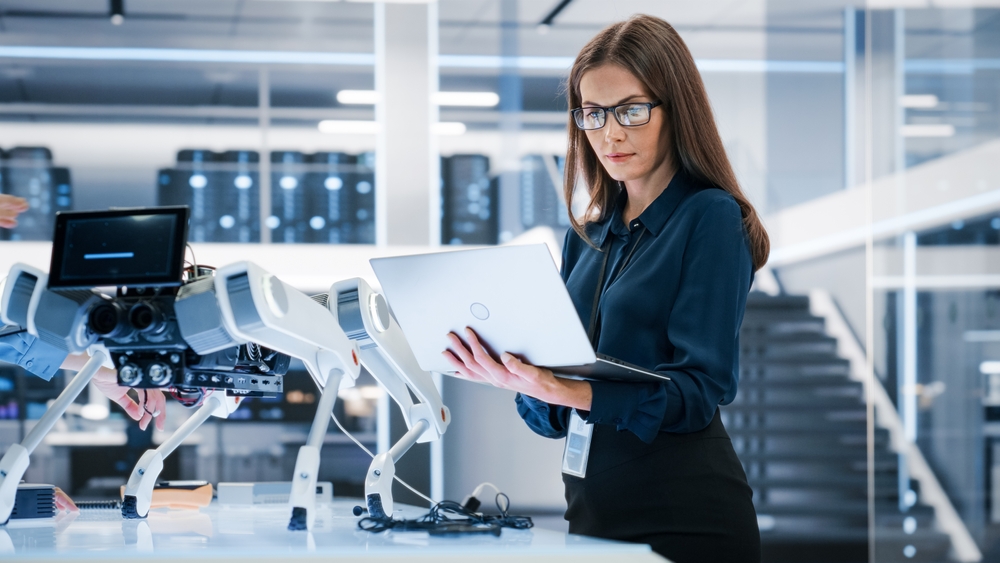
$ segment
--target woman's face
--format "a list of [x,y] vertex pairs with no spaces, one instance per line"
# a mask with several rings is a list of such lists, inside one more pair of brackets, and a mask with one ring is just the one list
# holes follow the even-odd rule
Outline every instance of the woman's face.
[[[604,128],[586,131],[587,138],[596,155],[611,177],[628,185],[643,188],[648,185],[655,190],[664,188],[672,170],[672,164],[669,160],[670,143],[664,111],[665,105],[652,108],[649,122],[645,125],[625,127],[619,124],[612,113],[608,111]],[[580,87],[582,106],[610,107],[629,102],[666,102],[651,97],[641,82],[630,72],[619,66],[608,63],[586,72],[581,78]]]

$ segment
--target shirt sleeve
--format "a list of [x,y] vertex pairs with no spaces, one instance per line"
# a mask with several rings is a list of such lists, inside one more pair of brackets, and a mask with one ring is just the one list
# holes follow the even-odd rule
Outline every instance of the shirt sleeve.
[[567,433],[567,423],[569,416],[570,408],[551,404],[529,396],[518,393],[515,398],[516,405],[518,413],[532,431],[541,436],[549,438],[564,438]]
[[710,423],[719,405],[730,402],[735,395],[738,372],[738,335],[752,274],[752,264],[739,205],[727,196],[711,203],[694,228],[685,251],[677,298],[667,322],[667,332],[674,351],[672,362],[655,366],[654,370],[669,376],[671,381],[660,384],[642,384],[601,381],[592,381],[593,401],[587,422],[615,424],[619,431],[629,430],[649,444],[659,431],[682,433],[701,430]]
[[47,381],[51,379],[59,369],[69,353],[47,343],[23,330],[10,332],[6,330],[0,333],[0,362],[17,365]]

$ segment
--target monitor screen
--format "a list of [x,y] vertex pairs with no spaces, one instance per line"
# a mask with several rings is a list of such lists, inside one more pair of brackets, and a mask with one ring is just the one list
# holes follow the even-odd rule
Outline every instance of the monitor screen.
[[85,288],[103,286],[161,286],[180,285],[186,243],[188,211],[186,207],[163,207],[90,212],[66,212],[57,214],[49,279],[49,288]]

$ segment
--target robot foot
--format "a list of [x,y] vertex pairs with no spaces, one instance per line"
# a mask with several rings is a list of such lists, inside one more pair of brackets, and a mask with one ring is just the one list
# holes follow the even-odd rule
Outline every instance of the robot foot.
[[366,499],[368,508],[369,517],[375,519],[389,519],[385,512],[382,504],[381,495],[376,493],[374,494],[369,494]]
[[125,519],[137,519],[144,518],[148,515],[139,515],[137,508],[137,497],[130,495],[125,495],[121,508],[122,516]]
[[294,507],[292,511],[292,515],[288,525],[288,530],[292,531],[307,530],[307,509],[302,507]]

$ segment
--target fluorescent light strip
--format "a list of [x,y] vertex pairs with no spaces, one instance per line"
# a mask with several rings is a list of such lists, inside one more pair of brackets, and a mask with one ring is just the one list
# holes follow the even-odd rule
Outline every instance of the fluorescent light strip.
[[979,70],[1000,70],[1000,58],[965,58],[963,59],[910,59],[905,61],[905,72],[909,74],[973,74]]
[[903,137],[912,138],[941,137],[939,138],[951,137],[955,135],[955,126],[950,124],[910,124],[901,126],[901,132]]
[[[499,104],[499,96],[492,92],[437,92],[432,94],[431,99],[437,106],[485,107],[493,107]],[[374,105],[378,100],[378,93],[373,90],[340,90],[336,96],[338,103],[352,105]]]
[[[328,134],[348,134],[375,135],[380,131],[377,122],[372,121],[324,120],[318,123],[318,128],[320,132]],[[432,125],[432,130],[433,134],[441,136],[455,136],[464,134],[467,129],[466,124],[459,122],[440,122]]]
[[0,46],[0,58],[22,58],[78,60],[139,61],[175,62],[212,62],[266,64],[302,64],[325,65],[373,66],[375,62],[374,54],[358,53],[336,53],[289,51],[256,51],[142,48],[45,47],[13,46]]
[[[216,62],[220,63],[364,66],[375,66],[374,54],[291,51],[259,51],[135,48],[20,46],[0,46],[0,58],[31,59],[130,61],[177,62]],[[695,61],[702,72],[842,73],[844,64],[837,61],[786,61],[703,59]],[[510,57],[470,55],[438,55],[438,65],[445,68],[509,68],[527,70],[555,70],[568,71],[574,62],[574,57],[552,57],[532,56]],[[982,68],[1000,68],[1000,59],[996,59],[997,65]],[[990,62],[977,59],[977,64]],[[914,61],[907,61],[908,70]]]
[[923,94],[921,95],[905,95],[900,98],[900,105],[905,108],[918,109],[932,109],[938,106],[939,100],[937,96],[932,94]]

